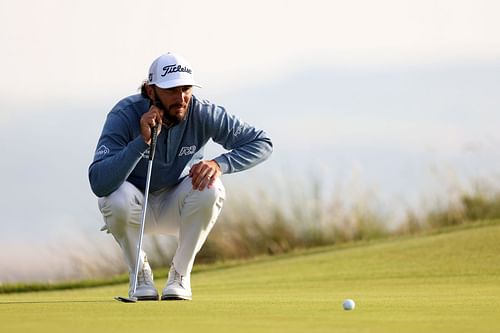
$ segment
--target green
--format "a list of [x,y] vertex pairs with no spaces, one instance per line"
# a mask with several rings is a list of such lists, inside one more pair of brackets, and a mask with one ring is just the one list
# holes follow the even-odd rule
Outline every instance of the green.
[[[0,295],[0,331],[5,332],[210,332],[425,332],[500,332],[500,225],[496,222],[488,222],[466,227],[450,229],[445,232],[323,248],[255,260],[237,265],[223,265],[201,270],[192,276],[193,302],[145,302],[126,304],[113,300],[113,296],[126,294],[128,286],[124,284],[86,289],[60,290]],[[346,297],[356,300],[356,310],[344,311],[341,304]],[[158,289],[163,287],[164,279],[157,279]]]

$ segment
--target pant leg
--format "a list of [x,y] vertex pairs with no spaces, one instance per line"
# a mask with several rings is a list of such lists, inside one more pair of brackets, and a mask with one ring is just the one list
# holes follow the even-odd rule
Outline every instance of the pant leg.
[[195,257],[204,243],[215,223],[221,211],[225,197],[225,190],[221,180],[217,179],[212,188],[201,191],[192,189],[191,178],[187,177],[174,189],[164,196],[161,209],[157,218],[157,226],[166,230],[171,234],[177,234],[178,238],[178,246],[173,259],[173,264],[179,274],[186,276],[191,272],[194,263]]
[[[138,242],[139,238],[140,226],[142,215],[142,207],[144,199],[144,194],[132,184],[128,182],[124,182],[116,191],[107,196],[98,199],[98,204],[108,230],[112,234],[122,250],[126,262],[129,268],[129,272],[134,272],[135,268]],[[148,213],[146,217],[146,226],[151,223],[151,214]],[[141,266],[144,260],[145,253],[141,251]]]

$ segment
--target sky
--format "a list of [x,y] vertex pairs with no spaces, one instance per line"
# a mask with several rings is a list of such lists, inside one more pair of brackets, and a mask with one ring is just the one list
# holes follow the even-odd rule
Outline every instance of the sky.
[[[224,176],[225,185],[235,191],[247,191],[256,183],[277,197],[303,188],[318,177],[327,189],[341,189],[347,198],[359,187],[373,189],[380,197],[381,207],[393,211],[395,205],[421,205],[423,196],[432,203],[435,192],[445,193],[477,179],[497,184],[500,176],[500,135],[497,129],[500,119],[500,22],[498,1],[435,0],[273,1],[191,1],[187,2],[111,0],[62,1],[0,1],[0,116],[2,211],[0,242],[12,251],[0,253],[0,281],[55,279],[57,274],[46,268],[56,265],[67,267],[58,276],[72,277],[76,257],[109,250],[110,237],[98,232],[101,222],[95,198],[88,185],[87,172],[105,116],[119,99],[137,92],[151,62],[162,53],[176,51],[189,60],[202,87],[195,94],[221,105],[248,122],[269,132],[276,148],[270,160],[246,173]],[[208,154],[217,154],[217,148],[209,147]]]

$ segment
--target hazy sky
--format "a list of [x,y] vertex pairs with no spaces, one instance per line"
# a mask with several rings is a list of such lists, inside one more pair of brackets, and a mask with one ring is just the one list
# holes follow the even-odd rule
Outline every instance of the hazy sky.
[[316,65],[362,67],[458,62],[497,61],[500,55],[499,19],[500,3],[494,0],[377,0],[328,1],[324,0],[292,1],[259,0],[247,2],[225,0],[205,1],[178,1],[82,0],[10,1],[2,0],[0,6],[0,40],[2,45],[0,86],[2,99],[14,103],[19,100],[32,99],[86,98],[99,96],[120,95],[134,89],[145,77],[148,64],[159,54],[173,50],[185,55],[196,68],[199,80],[214,90],[224,90],[285,75],[291,70]]
[[119,99],[136,92],[154,58],[168,51],[181,52],[191,63],[198,81],[205,87],[194,93],[228,107],[229,111],[268,131],[275,144],[275,151],[270,161],[245,174],[224,177],[226,184],[254,184],[262,176],[293,189],[303,185],[296,179],[328,176],[328,182],[340,181],[347,188],[359,172],[369,184],[390,197],[412,196],[428,186],[436,186],[435,178],[427,177],[432,165],[455,172],[458,178],[479,176],[498,180],[500,167],[500,135],[497,129],[500,119],[500,2],[475,0],[281,1],[142,1],[0,0],[0,118],[2,209],[0,242],[12,251],[0,253],[0,281],[51,277],[44,267],[35,263],[55,263],[68,258],[54,255],[65,240],[73,240],[83,233],[99,245],[112,243],[111,238],[98,232],[101,222],[95,199],[89,188],[86,173],[106,114]]

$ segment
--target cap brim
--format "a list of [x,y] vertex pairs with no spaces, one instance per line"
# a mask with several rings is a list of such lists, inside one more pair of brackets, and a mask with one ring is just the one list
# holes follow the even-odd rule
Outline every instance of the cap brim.
[[194,86],[200,88],[202,88],[202,86],[196,83],[191,80],[182,79],[179,79],[175,80],[170,80],[168,81],[155,83],[155,82],[150,83],[150,85],[154,84],[160,88],[166,89],[181,86]]

